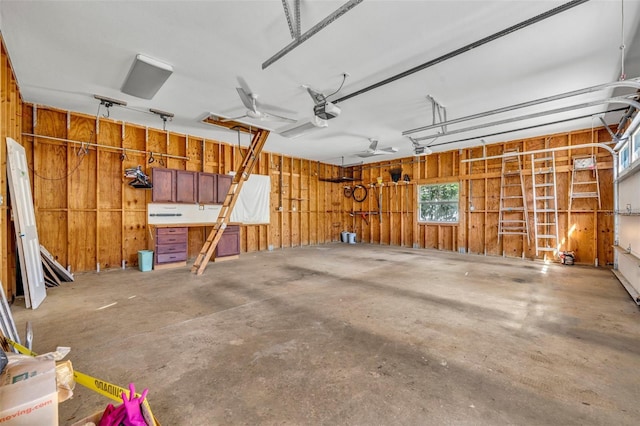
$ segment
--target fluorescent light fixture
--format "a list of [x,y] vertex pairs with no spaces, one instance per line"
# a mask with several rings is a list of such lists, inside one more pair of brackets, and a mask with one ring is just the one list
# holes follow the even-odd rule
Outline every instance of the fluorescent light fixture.
[[319,128],[324,128],[328,126],[327,120],[322,119],[316,116],[306,121],[298,122],[282,128],[275,131],[282,136],[289,138],[295,138],[303,135],[315,130]]
[[152,99],[161,87],[173,72],[172,66],[140,54],[138,54],[135,59],[127,77],[121,89],[121,92],[144,99]]

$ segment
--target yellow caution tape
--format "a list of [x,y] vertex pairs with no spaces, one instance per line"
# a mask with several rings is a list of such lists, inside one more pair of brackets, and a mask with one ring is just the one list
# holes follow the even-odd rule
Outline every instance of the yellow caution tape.
[[20,353],[26,355],[34,357],[38,355],[36,353],[21,345],[17,343],[12,341],[12,340],[5,337],[2,337],[3,341],[7,342],[8,344],[12,346]]
[[[74,371],[74,378],[77,383],[115,401],[122,402],[122,393],[129,395],[130,391],[120,386],[115,385],[85,374],[78,371]],[[161,426],[153,415],[146,397],[143,403],[144,408],[142,411],[144,418],[148,425],[153,426]],[[1,339],[16,349],[19,353],[30,356],[37,356],[37,353],[34,352],[14,341],[3,336],[0,336]],[[135,397],[140,397],[140,393],[135,393]]]

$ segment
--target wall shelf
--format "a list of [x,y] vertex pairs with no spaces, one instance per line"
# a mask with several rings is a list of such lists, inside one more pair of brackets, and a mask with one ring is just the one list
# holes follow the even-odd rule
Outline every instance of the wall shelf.
[[613,245],[612,247],[621,255],[628,256],[630,260],[635,261],[638,265],[640,268],[640,257],[637,256],[627,249],[617,245]]
[[624,211],[614,211],[614,214],[620,216],[640,216],[640,211],[638,210],[632,210],[630,211],[626,210]]

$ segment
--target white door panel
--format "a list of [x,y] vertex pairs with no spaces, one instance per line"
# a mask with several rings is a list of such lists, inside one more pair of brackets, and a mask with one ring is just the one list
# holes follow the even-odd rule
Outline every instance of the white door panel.
[[28,283],[24,287],[27,307],[37,308],[46,297],[46,292],[40,253],[40,247],[38,239],[33,202],[25,151],[23,147],[11,138],[7,138],[7,171],[19,254],[23,283]]

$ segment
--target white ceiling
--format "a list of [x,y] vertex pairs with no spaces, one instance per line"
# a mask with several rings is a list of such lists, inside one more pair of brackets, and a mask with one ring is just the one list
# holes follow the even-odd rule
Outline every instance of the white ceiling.
[[[274,112],[302,120],[312,116],[313,100],[300,85],[307,84],[327,95],[339,88],[344,71],[351,74],[334,100],[438,57],[565,3],[561,1],[387,1],[365,0],[263,71],[260,65],[292,41],[281,0],[244,1],[0,1],[0,27],[25,101],[96,115],[99,103],[92,95],[96,94],[127,101],[127,108],[111,107],[110,118],[162,128],[161,118],[147,112],[150,107],[176,114],[167,130],[236,143],[239,139],[235,132],[199,123],[209,112],[232,118],[245,113],[236,90],[238,76],[244,78],[262,102],[281,107]],[[621,45],[624,33],[626,74],[629,79],[640,74],[640,1],[592,0],[407,77],[339,103],[342,114],[329,122],[329,127],[292,140],[272,132],[265,150],[337,164],[363,161],[354,155],[367,149],[370,137],[380,139],[378,148],[398,147],[397,154],[365,158],[365,162],[411,156],[411,143],[401,132],[432,123],[432,110],[426,96],[431,95],[446,108],[449,119],[617,80],[621,73]],[[134,58],[140,53],[173,65],[174,73],[151,101],[122,94],[120,90]],[[438,138],[434,144],[470,137],[477,138],[466,142],[434,146],[433,151],[442,151],[480,144],[481,135],[603,111],[605,106]],[[303,33],[347,1],[301,1],[301,29]],[[485,138],[490,143],[599,125],[598,120],[588,119]],[[492,117],[491,121],[552,108],[606,98],[611,93],[601,92]],[[276,131],[287,123],[244,120]],[[448,130],[483,122],[479,121],[451,126]],[[619,116],[608,115],[607,120],[615,123]]]

